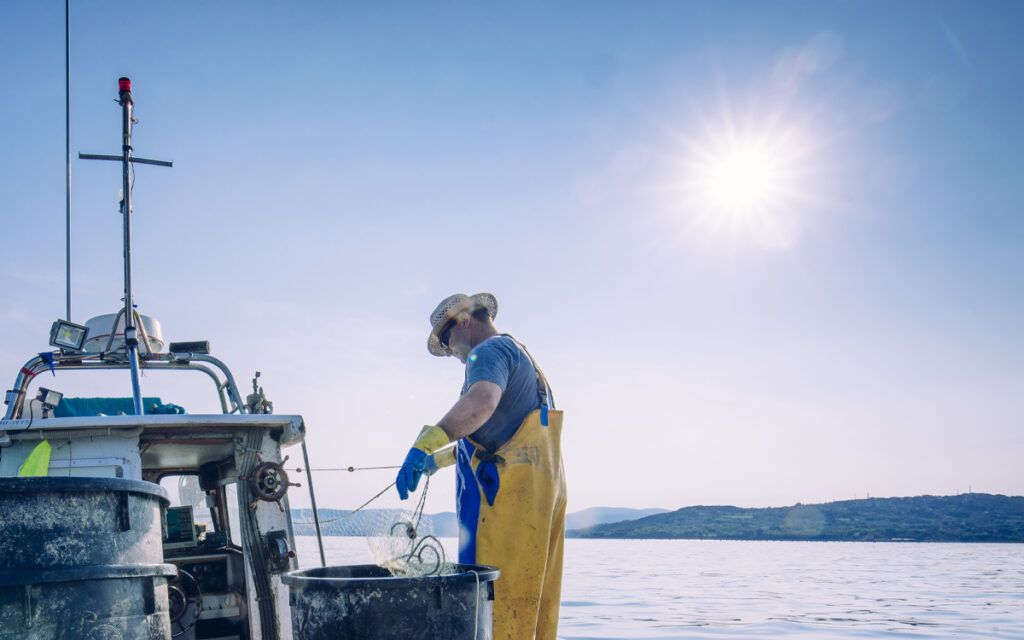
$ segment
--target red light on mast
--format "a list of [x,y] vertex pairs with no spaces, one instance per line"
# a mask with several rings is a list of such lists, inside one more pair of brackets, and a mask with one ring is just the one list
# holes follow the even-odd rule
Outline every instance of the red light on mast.
[[125,77],[121,77],[119,80],[119,91],[131,91],[131,82],[129,78]]

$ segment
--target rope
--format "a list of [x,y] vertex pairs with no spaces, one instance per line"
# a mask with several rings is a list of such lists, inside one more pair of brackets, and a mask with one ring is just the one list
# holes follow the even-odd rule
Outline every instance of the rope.
[[[380,497],[389,490],[394,487],[396,483],[392,482],[377,494],[351,512],[338,517],[326,520],[320,520],[320,524],[324,524],[338,521],[353,515]],[[297,522],[293,521],[293,524],[298,525],[307,525],[314,524],[311,522]]]
[[[346,471],[350,472],[366,470],[379,470],[398,469],[402,466],[383,466],[357,467],[351,466],[344,468],[309,468],[308,471],[324,472],[329,471]],[[320,520],[320,524],[325,524],[339,521],[353,515],[371,503],[397,484],[393,482],[366,502],[351,512],[335,518],[324,520]],[[421,495],[419,503],[414,514],[417,514],[416,526],[418,527],[419,521],[424,506],[426,493],[426,488],[429,484],[429,476],[427,476],[427,482]],[[310,525],[315,524],[312,522],[301,522],[293,521],[293,525]],[[302,473],[304,468],[298,467],[294,469],[297,473]]]
[[429,475],[424,474],[425,479],[425,483],[416,508],[414,512],[415,521],[414,528],[418,530],[425,505],[426,497],[429,486],[430,479]]
[[[410,564],[414,560],[421,565],[425,564],[423,553],[429,549],[436,557],[436,563],[431,570],[420,575],[433,575],[442,571],[446,565],[443,546],[435,536],[429,535],[420,537],[417,531],[421,523],[430,482],[430,475],[424,474],[424,484],[417,503],[408,522],[398,521],[391,528],[392,536],[396,527],[401,527],[410,540],[414,542],[411,550],[396,557],[387,563],[378,563],[390,570],[394,575],[396,569],[389,565],[400,560],[405,563],[405,567],[398,567],[402,571],[407,571]],[[397,482],[392,482],[374,496],[352,511],[335,518],[319,521],[323,524],[339,521],[352,516],[379,498],[395,486]],[[296,525],[308,525],[314,523],[292,521]],[[479,593],[477,593],[476,609],[479,609]],[[479,585],[479,575],[476,581]]]
[[[431,535],[420,536],[418,530],[422,518],[431,477],[427,475],[418,503],[409,521],[405,522],[400,520],[391,527],[391,536],[395,535],[395,529],[401,527],[413,544],[408,553],[403,553],[393,558],[385,564],[380,564],[390,570],[393,575],[433,575],[441,573],[444,569],[446,564],[443,546],[435,536]],[[426,565],[423,553],[429,550],[434,554],[436,562],[431,569],[427,571],[422,570]]]
[[[350,472],[366,470],[377,470],[398,469],[402,467],[398,466],[385,466],[359,467],[350,466],[345,468],[310,468],[309,471],[322,472],[327,472],[346,471]],[[303,468],[298,467],[294,469],[297,473],[303,473]]]

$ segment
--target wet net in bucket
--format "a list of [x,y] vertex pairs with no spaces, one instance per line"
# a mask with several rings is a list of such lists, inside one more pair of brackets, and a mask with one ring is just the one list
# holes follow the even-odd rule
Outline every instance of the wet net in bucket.
[[367,540],[376,564],[386,569],[394,576],[407,577],[438,575],[451,572],[451,565],[447,563],[443,546],[435,534],[431,519],[422,517],[429,486],[428,476],[415,509],[382,509],[376,512],[370,525]]

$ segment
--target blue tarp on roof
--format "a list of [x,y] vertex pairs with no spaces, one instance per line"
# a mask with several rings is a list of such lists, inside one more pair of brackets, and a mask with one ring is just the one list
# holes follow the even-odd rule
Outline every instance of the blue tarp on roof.
[[[63,398],[54,411],[54,417],[73,417],[86,416],[134,414],[133,398]],[[148,414],[163,413],[184,413],[183,409],[174,405],[164,405],[159,397],[144,397],[143,402],[144,412]]]

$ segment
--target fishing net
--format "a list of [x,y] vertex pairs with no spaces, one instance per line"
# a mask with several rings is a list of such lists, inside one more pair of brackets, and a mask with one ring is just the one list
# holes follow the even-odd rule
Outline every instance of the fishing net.
[[411,510],[402,503],[402,507],[377,509],[367,518],[366,535],[370,550],[376,564],[386,569],[394,576],[407,577],[438,575],[451,572],[451,565],[447,562],[443,546],[435,534],[433,520],[428,516],[424,517],[423,511],[429,487],[429,477],[425,477],[425,482],[415,506]]
[[[418,496],[406,501],[399,500],[394,482],[353,510],[326,519],[321,512],[319,523],[324,536],[359,536],[367,540],[371,557],[375,564],[388,570],[393,576],[410,577],[451,574],[455,566],[448,561],[440,536],[456,536],[453,514],[438,514],[433,516],[423,513],[430,485],[430,476],[423,476],[424,481]],[[346,471],[377,469],[381,467],[353,468],[343,469],[322,469],[317,471]],[[294,521],[295,525],[313,525],[314,522]]]

